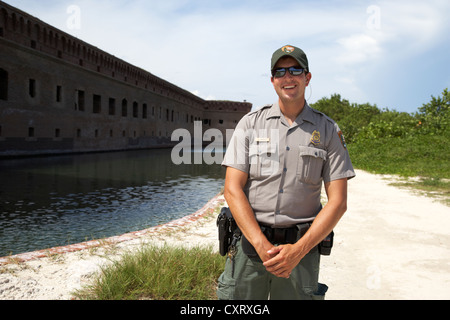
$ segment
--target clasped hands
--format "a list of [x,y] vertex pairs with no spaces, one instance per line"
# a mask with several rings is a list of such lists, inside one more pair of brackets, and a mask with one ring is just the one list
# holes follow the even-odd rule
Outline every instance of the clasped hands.
[[292,271],[298,264],[304,255],[301,254],[301,252],[296,245],[288,244],[284,244],[286,245],[272,246],[267,251],[267,247],[261,250],[261,254],[258,253],[267,271],[273,274],[278,277],[285,278],[289,278]]

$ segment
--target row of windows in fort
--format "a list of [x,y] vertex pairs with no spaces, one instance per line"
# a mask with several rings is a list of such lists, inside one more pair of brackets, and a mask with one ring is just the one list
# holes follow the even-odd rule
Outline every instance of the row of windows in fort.
[[[148,103],[143,103],[141,109],[138,102],[134,101],[129,105],[128,100],[124,98],[118,101],[114,98],[109,97],[107,100],[107,114],[111,116],[119,115],[123,117],[128,117],[130,108],[130,115],[134,118],[148,119],[149,115],[153,118],[155,118],[169,122],[178,122],[182,121],[179,111],[171,110],[167,108],[151,106],[151,111],[147,104]],[[76,93],[75,110],[86,112],[86,102],[87,98],[84,90],[77,90]],[[102,96],[97,94],[92,94],[91,98],[92,100],[92,114],[102,114]],[[200,117],[195,117],[186,113],[185,118],[186,123],[192,123],[195,121],[200,120]],[[56,101],[60,103],[60,97],[62,88],[57,85],[56,92]]]
[[[107,110],[106,114],[113,116],[119,115],[122,117],[128,117],[130,112],[130,117],[137,118],[146,119],[150,117],[154,119],[164,120],[167,122],[182,122],[179,111],[172,110],[168,108],[158,107],[152,106],[149,108],[147,103],[143,103],[140,109],[138,102],[134,101],[129,105],[128,101],[125,97],[117,102],[117,98],[107,97]],[[103,114],[102,96],[98,94],[93,94],[89,99],[84,90],[77,90],[74,105],[74,109],[82,112],[87,111],[87,100],[91,99],[91,112],[94,114]],[[0,100],[8,100],[8,72],[0,68]],[[205,125],[224,124],[224,120],[218,118],[217,123],[212,123],[211,119],[202,119],[198,116],[190,115],[186,113],[184,123],[192,123],[196,121],[202,120]],[[28,94],[30,98],[37,98],[37,81],[34,79],[28,79]],[[63,86],[57,85],[54,92],[54,102],[61,103],[63,99]]]
[[[151,109],[146,102],[140,107],[137,101],[130,103],[125,97],[117,102],[117,98],[107,97],[107,114],[111,116],[119,115],[123,117],[128,117],[129,113],[133,118],[147,119],[149,116],[170,122],[182,122],[179,111],[171,110],[167,108],[151,106]],[[91,112],[94,114],[99,114],[103,113],[103,109],[102,96],[98,94],[93,94],[88,98],[84,90],[77,90],[74,105],[74,109],[80,111],[86,111],[89,98],[91,101]],[[0,100],[8,100],[8,73],[4,70],[0,68]],[[30,98],[36,98],[37,94],[37,83],[36,79],[28,79],[28,94]],[[63,86],[57,85],[54,92],[54,102],[61,103],[63,99]],[[185,123],[192,123],[195,121],[200,120],[200,117],[185,113]]]
[[[105,137],[114,138],[130,138],[149,137],[148,132],[144,130],[140,135],[137,130],[132,130],[128,135],[128,130],[117,130],[111,129],[107,131],[101,133],[99,129],[90,130],[78,128],[74,134],[75,138],[107,138]],[[23,136],[29,140],[37,140],[37,136],[41,136],[36,128],[37,127],[28,127],[26,132]],[[53,137],[46,137],[48,138],[52,138],[56,140],[62,139],[63,133],[61,128],[55,128]],[[166,131],[167,132],[158,131],[158,137],[165,137],[167,138],[171,136],[170,132]],[[3,129],[2,125],[0,125],[0,138],[4,138],[5,133]],[[155,137],[155,131],[151,131],[150,137]]]

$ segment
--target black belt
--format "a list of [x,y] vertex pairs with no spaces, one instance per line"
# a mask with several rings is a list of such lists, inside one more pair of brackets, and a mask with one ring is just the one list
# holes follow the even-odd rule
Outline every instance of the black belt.
[[293,244],[297,242],[308,230],[312,223],[303,223],[297,225],[293,227],[285,228],[274,228],[267,226],[261,225],[261,230],[268,240],[270,242],[277,245],[282,244]]
[[[308,230],[312,223],[303,223],[297,225],[293,227],[285,228],[273,228],[268,226],[260,225],[262,231],[268,240],[270,242],[275,245],[289,244],[293,244],[297,242]],[[241,242],[242,248],[245,254],[250,257],[258,257],[255,249],[245,237],[242,233]]]

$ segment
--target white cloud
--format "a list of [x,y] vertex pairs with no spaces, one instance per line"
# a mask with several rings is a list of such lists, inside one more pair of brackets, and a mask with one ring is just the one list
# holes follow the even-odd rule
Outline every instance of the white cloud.
[[341,51],[336,59],[339,64],[347,65],[352,64],[359,64],[369,62],[377,58],[382,51],[380,42],[372,36],[365,34],[355,34],[344,38],[338,39],[337,42],[341,47]]

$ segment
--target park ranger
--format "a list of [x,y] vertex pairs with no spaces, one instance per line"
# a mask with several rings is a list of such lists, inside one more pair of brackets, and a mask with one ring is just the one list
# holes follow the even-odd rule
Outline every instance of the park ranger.
[[[347,181],[355,175],[342,134],[336,123],[325,115],[311,108],[305,100],[305,89],[311,80],[307,57],[301,49],[288,45],[275,51],[271,60],[271,81],[278,96],[278,102],[245,115],[237,126],[228,146],[223,165],[227,167],[224,195],[238,228],[240,239],[230,247],[224,273],[219,277],[218,299],[319,299],[324,297],[327,287],[318,283],[320,256],[319,245],[331,232],[347,209]],[[322,207],[320,200],[322,181],[328,198],[327,204]]]

